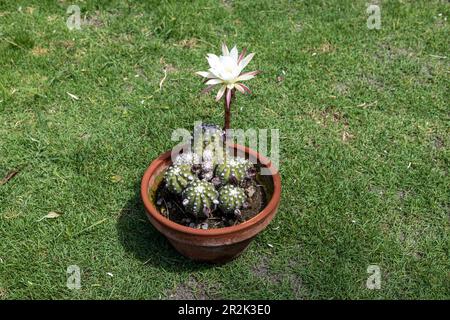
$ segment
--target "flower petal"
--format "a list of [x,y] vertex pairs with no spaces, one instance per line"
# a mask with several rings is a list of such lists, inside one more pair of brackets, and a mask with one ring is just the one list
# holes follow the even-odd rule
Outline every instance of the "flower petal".
[[242,73],[237,79],[237,81],[244,81],[252,79],[254,76],[260,73],[260,71],[254,71],[250,72]]
[[205,94],[212,90],[212,88],[216,86],[217,85],[210,85],[208,86],[201,91],[202,94]]
[[218,101],[221,99],[225,92],[226,88],[226,86],[222,86],[219,90],[218,92],[215,100]]
[[239,84],[247,93],[251,94],[252,93],[250,89],[245,85],[241,83]]
[[231,96],[232,90],[228,89],[227,88],[226,95],[226,104],[228,109],[230,108],[231,100]]
[[196,74],[206,78],[211,78],[215,76],[210,72],[203,71],[199,71],[197,72],[196,73]]
[[245,68],[252,59],[255,54],[256,53],[251,53],[243,59],[242,60],[239,64],[239,66],[241,69],[241,70]]
[[224,82],[220,79],[218,79],[214,78],[209,80],[205,83],[208,85],[213,85],[218,84]]
[[222,52],[223,56],[228,56],[230,54],[228,48],[224,42],[222,45]]
[[238,61],[238,51],[236,45],[231,49],[230,54],[230,55],[237,64]]
[[220,66],[220,61],[218,56],[213,54],[208,54],[207,57],[208,62],[212,69],[218,69]]
[[255,75],[244,74],[240,76],[236,79],[239,81],[244,81],[249,80],[255,77],[253,76]]
[[215,78],[220,78],[220,72],[218,70],[211,68],[208,70],[212,75],[214,75]]
[[241,84],[237,83],[236,82],[235,87],[239,92],[240,92],[244,94],[246,93],[245,89],[243,88]]
[[238,58],[237,63],[239,64],[241,62],[245,55],[247,50],[248,49],[244,48]]

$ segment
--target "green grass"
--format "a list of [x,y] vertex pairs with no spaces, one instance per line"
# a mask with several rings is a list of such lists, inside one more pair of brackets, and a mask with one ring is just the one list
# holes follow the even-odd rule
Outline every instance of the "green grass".
[[[178,298],[351,299],[450,298],[450,206],[449,27],[450,7],[446,1],[381,1],[382,30],[367,30],[366,1],[255,1],[55,1],[11,1],[0,1],[0,179],[14,168],[20,172],[0,189],[0,299],[69,299]],[[218,51],[222,40],[257,53],[248,70],[260,69],[265,72],[247,83],[255,94],[237,99],[231,125],[236,128],[280,128],[281,152],[282,198],[278,216],[239,259],[220,267],[194,263],[178,255],[146,219],[139,197],[140,178],[150,161],[176,144],[170,140],[173,128],[191,129],[195,120],[222,124],[223,108],[210,97],[198,94],[204,85],[192,72],[206,69],[205,54]],[[72,32],[65,26],[67,6],[77,3],[89,23]],[[367,267],[372,264],[381,266],[382,290],[366,289]],[[78,265],[82,273],[80,291],[66,288],[67,266]],[[51,211],[63,213],[59,218],[37,221]],[[161,91],[158,85],[167,66],[171,69]]]

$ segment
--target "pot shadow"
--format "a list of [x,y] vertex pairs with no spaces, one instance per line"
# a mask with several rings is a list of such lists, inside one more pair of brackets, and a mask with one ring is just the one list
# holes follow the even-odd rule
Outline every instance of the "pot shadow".
[[191,271],[205,270],[215,266],[212,264],[197,262],[191,260],[181,255],[173,248],[165,237],[155,229],[148,219],[144,206],[140,196],[140,180],[135,185],[134,190],[136,191],[133,196],[122,209],[117,224],[117,230],[119,239],[126,252],[130,253],[145,264],[157,267],[161,267],[170,272]]

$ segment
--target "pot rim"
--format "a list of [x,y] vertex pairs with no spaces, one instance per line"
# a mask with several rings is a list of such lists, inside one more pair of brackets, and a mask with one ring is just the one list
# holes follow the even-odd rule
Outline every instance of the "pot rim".
[[150,200],[148,195],[149,187],[149,181],[152,175],[155,171],[171,154],[171,150],[168,151],[162,154],[155,159],[146,170],[141,181],[141,197],[147,212],[152,218],[156,220],[166,228],[173,229],[181,233],[207,237],[212,236],[224,235],[238,232],[250,228],[263,220],[272,212],[276,209],[279,203],[281,194],[281,179],[279,173],[269,159],[261,155],[257,152],[247,147],[236,144],[233,144],[233,147],[248,154],[253,157],[257,158],[264,166],[270,170],[273,181],[274,188],[272,197],[266,207],[255,216],[248,220],[235,226],[231,226],[215,229],[209,229],[205,230],[201,229],[196,229],[178,224],[163,216],[156,208]]

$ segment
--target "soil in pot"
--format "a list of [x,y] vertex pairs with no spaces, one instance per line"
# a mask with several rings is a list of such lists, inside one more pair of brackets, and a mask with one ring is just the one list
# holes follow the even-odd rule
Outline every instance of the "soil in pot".
[[246,206],[240,209],[240,215],[230,214],[226,214],[217,208],[211,212],[209,218],[197,219],[184,211],[181,198],[176,196],[167,189],[163,178],[164,172],[161,173],[156,180],[158,183],[157,188],[150,192],[149,197],[161,214],[175,223],[197,229],[214,229],[237,225],[252,218],[264,209],[268,202],[273,191],[270,187],[270,182],[267,176],[260,175],[260,166],[256,164],[256,180],[244,180],[241,185],[246,191],[247,196]]

